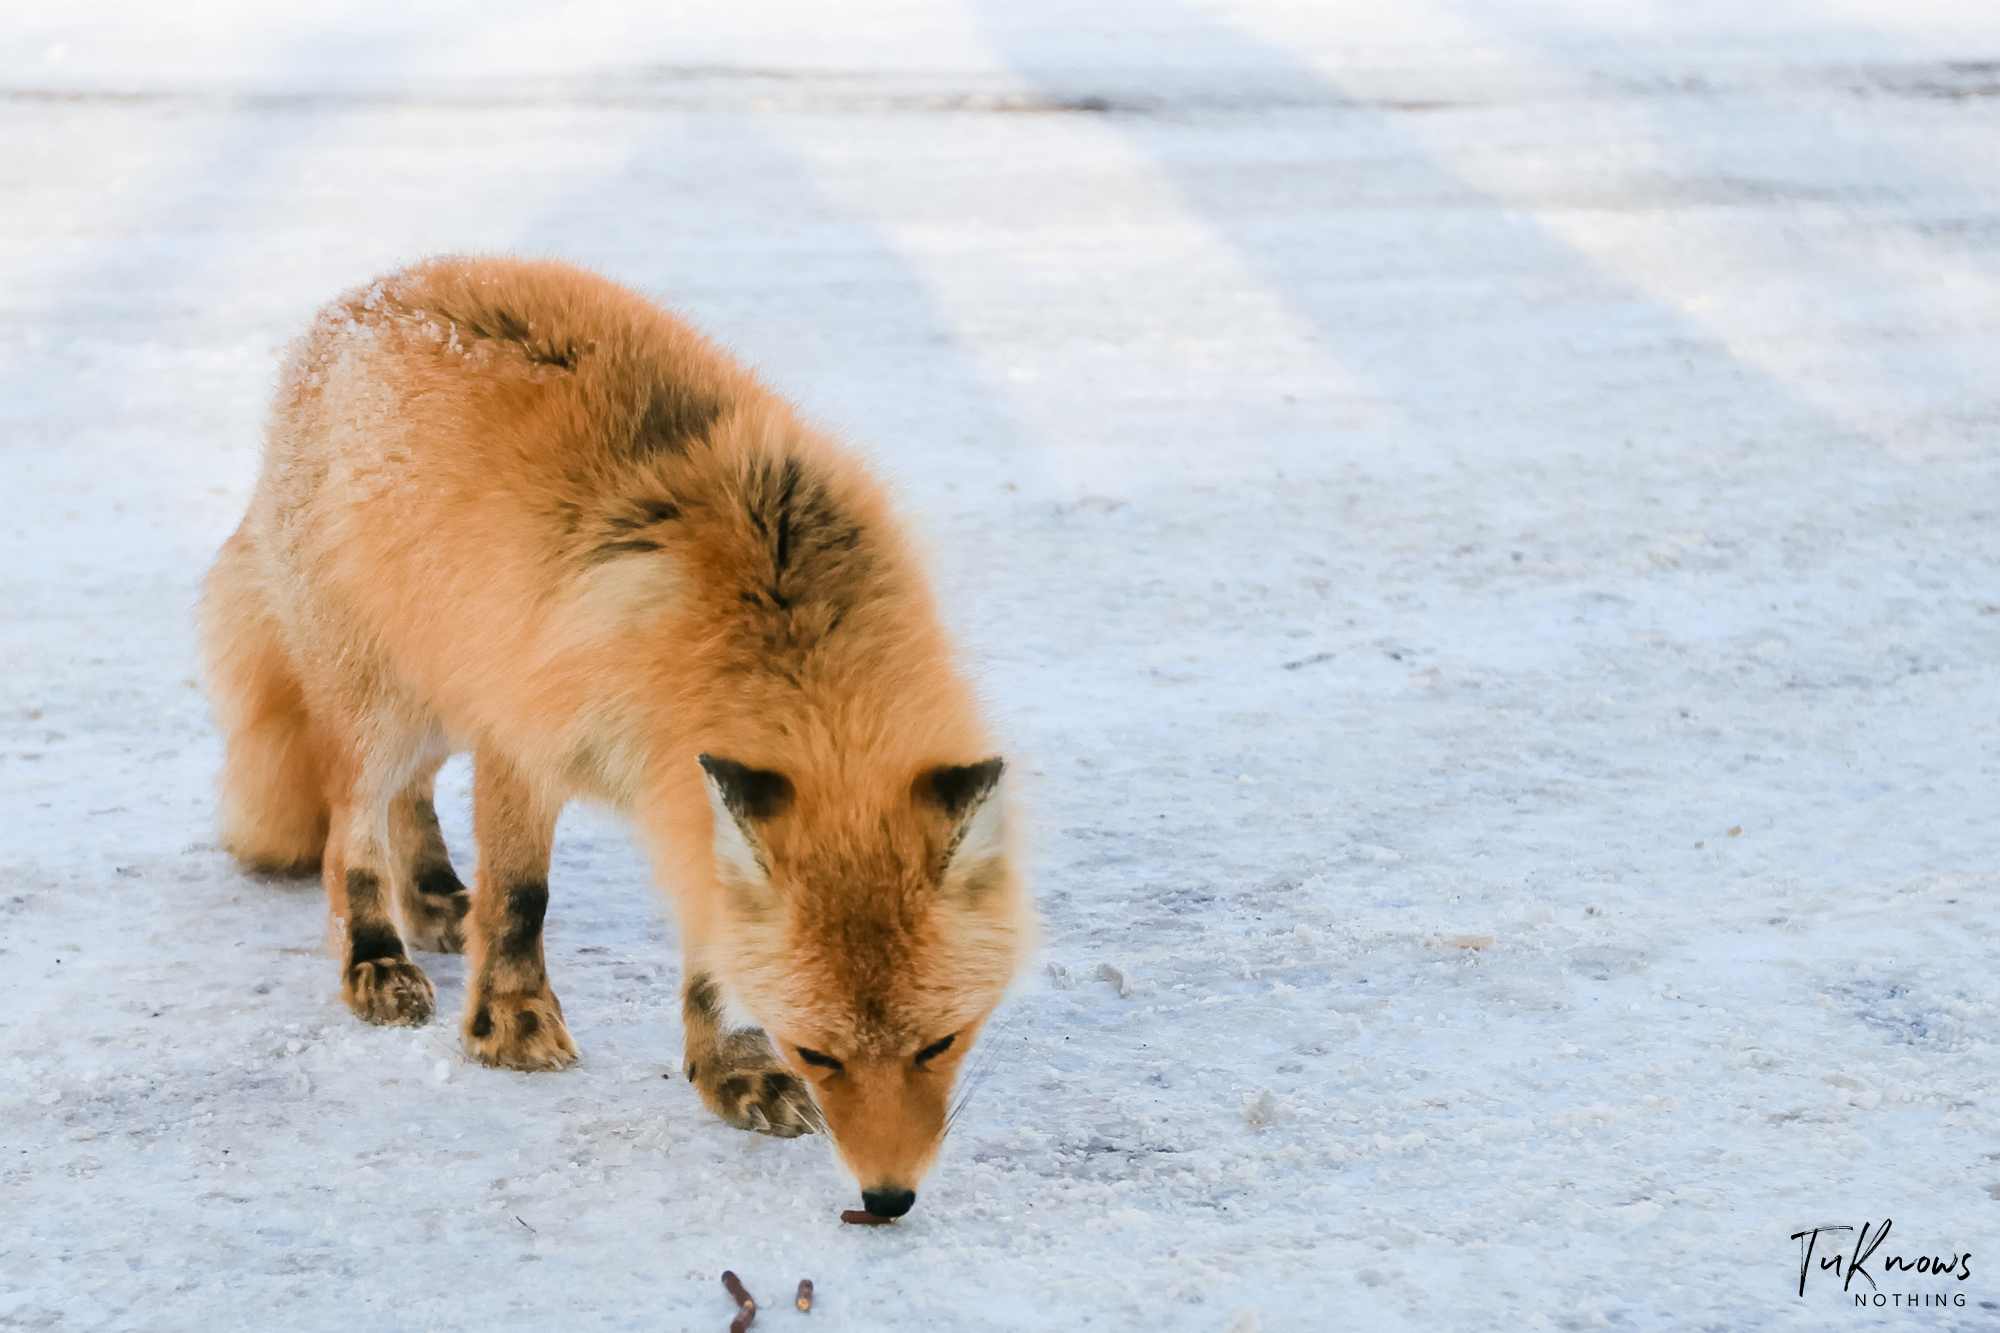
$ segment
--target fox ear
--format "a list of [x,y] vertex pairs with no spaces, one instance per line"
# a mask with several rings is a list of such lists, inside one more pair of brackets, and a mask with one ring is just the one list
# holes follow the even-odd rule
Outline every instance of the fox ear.
[[997,756],[972,765],[943,767],[931,771],[920,778],[919,787],[951,818],[962,820],[995,790],[1004,768],[1004,761]]
[[768,887],[769,866],[758,824],[782,812],[790,804],[792,793],[789,781],[777,772],[753,769],[734,761],[703,754],[698,757],[713,815],[714,847],[718,867],[727,883],[753,893]]
[[961,887],[976,894],[989,881],[991,865],[1003,858],[1006,850],[1004,798],[1000,782],[1005,763],[998,756],[975,764],[934,769],[918,779],[919,795],[940,810],[956,825],[944,855],[947,887]]

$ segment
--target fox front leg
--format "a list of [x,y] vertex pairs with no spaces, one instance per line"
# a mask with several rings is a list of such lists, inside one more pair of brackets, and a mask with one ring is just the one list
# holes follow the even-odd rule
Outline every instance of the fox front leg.
[[574,1063],[579,1055],[547,976],[542,938],[556,812],[544,809],[509,761],[482,748],[475,757],[474,831],[479,847],[478,887],[474,894],[467,938],[471,964],[462,1039],[468,1055],[488,1065],[527,1070],[556,1070]]
[[822,1129],[820,1113],[803,1081],[781,1067],[766,1032],[757,1028],[728,1031],[720,987],[706,972],[693,972],[684,987],[685,1071],[707,1108],[733,1127],[788,1138]]

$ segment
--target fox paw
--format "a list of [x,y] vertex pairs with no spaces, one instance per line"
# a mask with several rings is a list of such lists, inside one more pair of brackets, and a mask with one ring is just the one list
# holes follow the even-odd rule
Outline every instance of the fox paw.
[[403,959],[380,958],[351,964],[343,976],[342,994],[346,1004],[357,1016],[370,1023],[381,1025],[421,1026],[432,1017],[435,1007],[434,987],[429,979],[419,968]]
[[700,1061],[690,1061],[689,1076],[708,1108],[735,1128],[786,1138],[812,1133],[823,1127],[822,1117],[804,1082],[787,1071],[771,1066],[756,1068],[723,1068],[718,1060],[714,1069],[704,1068]]
[[405,903],[405,940],[413,948],[440,953],[463,953],[465,944],[464,922],[470,910],[471,898],[469,892],[461,891],[445,895],[413,894]]
[[564,1069],[578,1060],[578,1050],[566,1028],[560,1005],[553,993],[504,995],[479,998],[469,1006],[463,1029],[463,1044],[468,1055],[486,1065],[532,1071]]

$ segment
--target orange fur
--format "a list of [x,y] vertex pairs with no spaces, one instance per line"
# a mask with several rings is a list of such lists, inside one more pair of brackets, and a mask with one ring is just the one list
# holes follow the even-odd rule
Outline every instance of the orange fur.
[[[271,416],[261,484],[204,588],[203,621],[211,691],[229,743],[222,783],[225,845],[249,867],[321,867],[348,949],[342,988],[357,1012],[377,1022],[423,1022],[430,988],[400,942],[465,939],[473,957],[465,1023],[467,1048],[492,1063],[558,1068],[576,1056],[543,967],[539,933],[554,819],[568,799],[594,799],[629,814],[679,912],[689,987],[689,1062],[705,1101],[737,1122],[785,1133],[825,1121],[864,1188],[912,1188],[935,1154],[950,1075],[1024,956],[1032,926],[993,790],[954,804],[947,779],[988,758],[992,742],[937,617],[927,581],[880,488],[855,458],[689,327],[632,291],[560,263],[452,257],[392,275],[333,302],[292,350]],[[468,903],[427,820],[432,774],[449,752],[475,752],[479,884]],[[763,1038],[726,1031],[727,1008],[743,1009],[784,1040],[835,1048],[846,1073],[814,1066],[816,1105]],[[704,776],[703,754],[781,787],[783,801],[753,809]],[[918,1072],[914,1052],[956,1032],[954,1051]]]
[[321,786],[324,763],[314,739],[299,688],[268,610],[254,587],[249,544],[241,531],[228,541],[205,583],[202,627],[212,695],[229,747],[219,801],[224,846],[247,866],[264,873],[311,873],[316,869],[326,842],[328,811]]

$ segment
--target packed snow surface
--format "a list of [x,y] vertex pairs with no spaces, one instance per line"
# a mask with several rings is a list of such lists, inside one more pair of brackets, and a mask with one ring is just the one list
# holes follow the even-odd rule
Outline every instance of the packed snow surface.
[[[724,1329],[728,1267],[767,1305],[758,1329],[1990,1328],[2000,1316],[2000,1000],[1996,754],[2000,720],[2000,9],[1985,1],[1275,3],[436,4],[18,5],[0,48],[0,1327],[43,1329]],[[709,1118],[680,1074],[675,926],[619,823],[579,808],[562,825],[547,942],[583,1063],[557,1076],[468,1067],[454,1028],[368,1029],[340,1006],[317,885],[247,879],[212,845],[217,736],[200,693],[190,616],[200,575],[245,506],[281,349],[324,299],[404,260],[465,249],[553,254],[595,266],[683,310],[880,460],[930,544],[948,616],[979,667],[1019,778],[1044,929],[1039,953],[983,1042],[974,1097],[913,1214],[893,1228],[841,1227],[857,1196],[821,1140],[767,1141]],[[1894,1226],[1859,1276],[1800,1270],[1798,1231]],[[461,870],[470,869],[466,769],[451,767],[440,797]],[[1969,1279],[1884,1272],[1885,1257],[1972,1252]],[[450,1016],[464,993],[462,960],[423,956]],[[810,1325],[788,1307],[798,1278],[818,1284]]]

